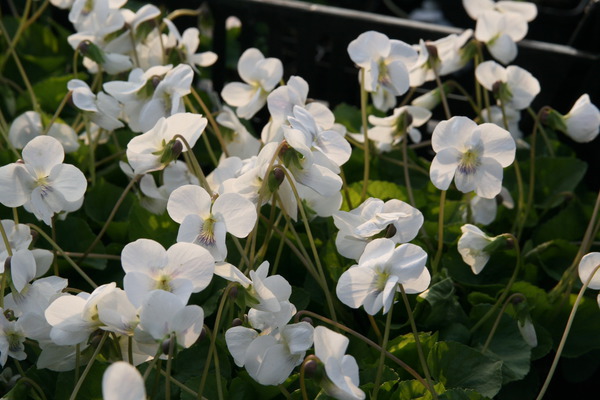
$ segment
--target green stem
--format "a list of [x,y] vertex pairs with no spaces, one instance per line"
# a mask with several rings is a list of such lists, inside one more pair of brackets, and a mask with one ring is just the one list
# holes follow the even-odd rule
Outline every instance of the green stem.
[[513,299],[519,297],[524,298],[524,295],[520,293],[515,293],[508,297],[505,301],[498,315],[495,320],[482,349],[480,352],[485,353],[489,346],[498,327],[502,318],[503,314],[507,307],[511,303]]
[[576,313],[584,293],[599,268],[600,270],[600,265],[597,265],[580,290],[574,304],[570,314],[562,337],[558,347],[552,364],[545,381],[536,399],[537,400],[541,400],[543,397],[549,385],[554,373],[563,350],[574,319]]
[[[205,145],[211,161],[215,167],[218,165],[218,161],[215,155],[209,140],[207,136],[203,134],[201,136]],[[196,108],[193,105],[191,101],[188,97],[184,97],[183,100],[187,107],[196,114],[200,114]]]
[[151,371],[155,367],[157,362],[160,360],[160,356],[162,352],[162,343],[159,343],[157,347],[157,351],[152,360],[150,364],[146,369],[143,376],[144,383],[147,379]]
[[170,381],[174,348],[176,339],[174,334],[169,334],[169,343],[167,361],[166,371],[165,388],[165,396],[166,400],[171,400],[171,390]]
[[[10,41],[8,35],[6,35],[6,39],[8,43],[8,48],[4,54],[9,54],[14,52],[17,44],[23,32],[27,26],[27,19],[31,9],[32,4],[32,0],[27,0],[25,6],[20,22],[14,37]],[[0,61],[0,71],[3,71],[6,61],[9,57],[3,57]]]
[[310,226],[310,222],[306,214],[302,200],[298,193],[297,189],[292,178],[286,168],[281,168],[287,178],[298,204],[306,232],[318,272],[322,281],[322,285],[324,288],[324,292],[325,296],[331,316],[334,321],[337,321],[333,300],[330,292],[327,288],[327,281],[314,240]]
[[363,183],[361,194],[361,202],[365,202],[370,172],[370,150],[368,134],[367,113],[367,92],[364,86],[365,74],[365,70],[361,68],[360,75],[360,91],[361,109],[362,127],[364,138],[363,146],[364,152],[364,160]]
[[191,91],[193,96],[200,105],[214,131],[215,135],[221,146],[222,150],[226,157],[229,157],[229,153],[228,153],[225,141],[219,127],[207,106],[204,102],[201,97],[192,86]]
[[446,85],[458,90],[462,95],[466,98],[474,112],[476,113],[479,119],[482,119],[481,110],[470,95],[466,90],[464,87],[454,80],[449,80],[445,82],[445,86]]
[[423,349],[420,340],[414,317],[409,301],[404,288],[402,284],[399,285],[401,294],[407,313],[415,341],[416,347],[420,362],[428,384],[428,388],[432,395],[435,400],[439,399],[438,398],[425,357]]
[[108,228],[109,224],[111,223],[115,216],[120,206],[123,202],[126,196],[131,189],[134,185],[141,177],[141,175],[137,175],[130,181],[123,191],[121,195],[115,204],[103,226],[101,230],[92,243],[86,250],[81,258],[78,260],[80,263],[87,258],[87,257],[100,241],[102,237]]
[[421,383],[423,387],[427,387],[427,383],[414,369],[391,353],[383,349],[377,344],[363,335],[346,326],[313,312],[306,310],[302,310],[296,313],[295,320],[297,322],[303,314],[320,320],[338,328],[339,329],[348,333],[359,339],[368,345],[379,351],[385,351],[386,357],[393,361],[401,367]]
[[530,160],[529,183],[527,201],[525,211],[517,230],[517,236],[521,238],[522,231],[527,221],[530,212],[533,206],[534,199],[535,177],[535,166],[536,144],[537,134],[539,125],[539,119],[535,113],[528,107],[528,111],[534,120],[534,125],[533,130],[531,135],[530,152]]
[[200,385],[199,386],[197,398],[201,400],[204,389],[208,375],[208,372],[210,368],[210,364],[212,360],[212,356],[215,351],[216,342],[216,338],[219,328],[221,318],[226,300],[228,299],[229,292],[233,286],[238,284],[234,282],[230,282],[225,288],[218,307],[214,326],[210,336],[210,340],[211,340],[201,379]]
[[502,235],[512,239],[515,247],[516,257],[516,265],[513,274],[510,279],[507,285],[502,293],[500,297],[493,306],[470,330],[471,333],[475,332],[490,316],[494,314],[499,305],[504,303],[505,300],[509,294],[512,287],[520,271],[522,262],[520,248],[519,243],[517,239],[513,234],[509,234]]
[[302,397],[303,400],[308,400],[308,396],[306,388],[305,377],[305,366],[308,362],[312,361],[319,362],[319,359],[314,355],[308,355],[304,360],[300,368],[300,374],[299,376],[300,386]]
[[432,68],[433,71],[435,76],[435,80],[440,93],[440,96],[445,114],[446,118],[446,119],[450,119],[452,116],[447,99],[447,98],[444,87],[440,79],[439,72],[436,68]]
[[38,232],[61,256],[65,258],[65,259],[93,289],[97,288],[98,286],[65,252],[60,248],[56,242],[52,240],[50,236],[40,228],[33,224],[27,224],[32,228]]
[[213,196],[213,192],[209,185],[196,157],[192,150],[192,149],[185,137],[181,135],[177,134],[173,138],[181,141],[187,150],[187,155],[191,162],[194,173],[200,182],[201,184],[211,197]]
[[432,263],[432,275],[436,275],[438,271],[438,266],[441,258],[443,247],[444,225],[444,214],[446,194],[446,190],[442,190],[440,196],[440,201],[438,223],[438,244],[436,254],[434,259]]
[[381,349],[376,376],[373,389],[372,400],[377,400],[379,388],[381,384],[383,369],[385,362],[386,349],[387,347],[389,336],[392,318],[393,302],[388,312],[385,325],[383,337],[381,344]]
[[407,189],[408,197],[411,206],[415,207],[415,202],[413,193],[408,166],[408,154],[407,149],[408,133],[406,130],[403,134],[404,136],[402,142],[402,152],[404,168],[403,167],[404,173],[405,185]]
[[128,336],[128,362],[132,365],[134,365],[133,354],[133,336]]
[[48,134],[52,126],[59,116],[67,103],[71,98],[72,94],[72,92],[68,92],[63,98],[56,111],[42,133],[44,135]]
[[96,358],[100,352],[109,333],[109,332],[105,331],[102,336],[100,342],[94,352],[83,373],[77,382],[75,387],[69,399],[70,400],[75,400],[80,389],[86,377],[94,363]]

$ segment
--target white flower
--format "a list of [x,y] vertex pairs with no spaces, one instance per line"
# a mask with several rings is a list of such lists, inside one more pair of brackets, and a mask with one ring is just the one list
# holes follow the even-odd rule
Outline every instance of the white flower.
[[47,321],[52,327],[50,334],[51,341],[60,346],[81,344],[86,343],[90,334],[102,325],[98,318],[98,313],[97,306],[102,297],[111,295],[116,289],[116,283],[112,282],[98,287],[90,294],[82,292],[75,296],[71,295],[67,295],[59,297],[50,304],[44,313]]
[[492,56],[504,64],[508,64],[516,58],[518,52],[516,42],[522,40],[526,35],[528,30],[527,21],[517,16],[513,13],[502,13],[495,11],[486,11],[480,15],[477,21],[475,32],[475,38],[481,42],[485,43]]
[[229,156],[236,156],[243,159],[258,155],[261,145],[260,141],[250,134],[244,125],[239,120],[235,114],[235,112],[225,105],[222,111],[217,115],[216,120],[220,125],[227,129],[221,129]]
[[540,91],[540,86],[538,80],[526,70],[520,67],[512,65],[505,68],[494,61],[487,61],[478,65],[475,72],[478,82],[488,90],[493,92],[499,103],[512,109],[521,110],[529,107],[534,98]]
[[144,134],[137,136],[130,140],[127,146],[127,157],[130,164],[133,168],[136,175],[158,170],[163,168],[175,159],[178,155],[179,150],[173,155],[173,148],[179,145],[182,153],[188,150],[175,136],[180,135],[184,137],[188,143],[190,147],[193,147],[207,125],[207,120],[200,115],[189,113],[179,113],[166,118],[162,117],[158,120],[155,126]]
[[418,46],[413,46],[418,52],[418,59],[410,70],[410,87],[416,87],[420,86],[425,82],[434,80],[436,69],[439,76],[443,76],[455,72],[464,67],[468,60],[464,58],[462,48],[473,34],[473,30],[469,29],[459,35],[455,34],[450,35],[435,41],[425,41],[421,39]]
[[[44,131],[40,114],[34,111],[28,111],[15,118],[9,130],[9,140],[16,149],[21,149],[35,137],[41,135]],[[79,143],[76,133],[69,125],[55,121],[50,128],[46,135],[53,137],[58,140],[63,146],[65,153],[69,153],[77,151],[79,147]]]
[[225,102],[232,106],[237,107],[236,112],[239,118],[249,119],[255,115],[265,104],[268,95],[280,81],[283,75],[283,67],[281,61],[275,58],[265,58],[261,52],[255,48],[249,48],[241,56],[238,62],[238,71],[240,76],[245,83],[238,82],[228,83],[223,89],[221,94]]
[[470,224],[466,224],[461,227],[462,234],[458,242],[458,251],[461,255],[464,262],[470,266],[474,274],[479,274],[487,263],[491,255],[484,249],[497,238],[488,236],[476,226]]
[[135,331],[135,339],[142,343],[146,343],[150,344],[163,341],[173,334],[176,336],[176,342],[179,347],[187,348],[194,344],[200,335],[203,327],[204,317],[203,309],[197,305],[186,305],[179,297],[172,293],[162,290],[154,290],[146,296],[139,312],[140,322]]
[[352,61],[364,70],[364,86],[365,90],[372,93],[373,104],[378,110],[386,111],[396,105],[396,96],[404,94],[409,89],[409,70],[417,59],[417,53],[410,45],[398,40],[391,40],[383,34],[375,31],[364,32],[349,44],[348,52]]
[[117,119],[117,117],[121,111],[118,102],[111,96],[103,92],[99,92],[96,96],[90,89],[86,82],[78,79],[73,79],[68,82],[67,87],[72,93],[72,99],[75,106],[86,113],[89,117],[91,121],[103,128],[110,131],[124,126],[122,122]]
[[358,260],[361,256],[365,247],[373,238],[384,230],[388,230],[386,235],[396,244],[408,242],[415,238],[423,222],[423,215],[419,210],[400,200],[392,199],[384,203],[381,199],[369,198],[358,207],[348,212],[339,211],[333,215],[335,225],[340,230],[336,238],[336,246],[340,254],[345,257]]
[[122,265],[125,272],[124,287],[128,297],[134,306],[139,307],[147,293],[155,289],[159,289],[174,293],[185,303],[191,294],[199,292],[206,288],[211,281],[214,270],[214,260],[208,252],[201,247],[186,243],[176,243],[167,250],[157,242],[149,239],[139,239],[134,242],[127,244],[122,251],[121,258]]
[[195,53],[200,43],[200,31],[196,28],[188,28],[181,35],[173,22],[168,19],[163,19],[163,22],[168,26],[170,34],[174,36],[177,43],[177,49],[183,57],[182,61],[191,65],[196,69],[196,65],[202,67],[207,67],[213,65],[217,59],[217,55],[211,51],[200,53]]
[[[421,142],[421,132],[416,128],[425,124],[431,117],[431,112],[425,108],[414,106],[403,106],[394,109],[392,115],[382,118],[373,115],[369,115],[368,120],[373,126],[368,132],[369,139],[375,142],[378,149],[383,152],[393,151],[393,147],[399,144],[407,134],[415,144]],[[362,143],[364,140],[364,135],[358,134],[352,136]]]
[[306,322],[288,325],[270,334],[258,334],[255,330],[241,326],[230,328],[225,335],[227,346],[234,359],[236,365],[245,367],[249,375],[261,385],[277,385],[283,383],[289,376],[293,369],[303,361],[306,351],[313,345],[313,327]]
[[[477,224],[486,225],[490,224],[495,220],[498,206],[498,202],[508,209],[514,208],[514,201],[509,191],[503,186],[499,195],[491,199],[485,198],[475,195],[469,200],[469,204],[472,221]],[[468,213],[466,208],[462,218],[466,221],[468,217]]]
[[564,121],[566,125],[566,134],[578,143],[586,143],[595,139],[598,135],[600,131],[600,110],[591,102],[588,94],[585,94],[580,96],[571,109],[564,117]]
[[144,382],[140,373],[135,367],[128,363],[123,361],[119,361],[110,365],[103,374],[102,383],[102,387],[103,399],[108,400],[145,400],[146,396]]
[[429,283],[430,278],[429,273],[424,274],[427,255],[420,247],[412,244],[402,244],[396,248],[394,241],[383,238],[374,240],[367,245],[364,252],[360,258],[358,265],[354,265],[340,276],[336,289],[336,293],[341,302],[353,308],[357,308],[362,305],[368,314],[375,315],[382,307],[384,314],[388,312],[392,305],[396,291],[399,291],[399,284],[409,284],[409,288],[416,286],[425,290]]
[[365,394],[359,387],[359,371],[358,366],[354,357],[350,355],[345,354],[349,341],[346,337],[329,329],[322,326],[317,326],[314,330],[314,339],[315,355],[323,362],[327,376],[327,380],[322,383],[323,389],[330,396],[342,400],[351,400],[355,399],[360,400],[365,398]]
[[[590,280],[588,287],[595,290],[600,290],[600,275],[596,269],[600,264],[600,252],[591,252],[582,257],[578,267],[578,273],[581,280],[584,283]],[[591,275],[592,277],[590,281]]]
[[87,180],[81,171],[73,165],[63,164],[64,152],[62,145],[54,138],[47,136],[38,136],[29,142],[22,151],[23,163],[13,163],[0,168],[0,202],[8,207],[16,207],[24,205],[39,219],[43,220],[46,224],[51,225],[51,219],[54,214],[63,211],[73,211],[75,203],[80,206],[87,187]]
[[[29,226],[21,224],[16,224],[11,220],[2,220],[0,222],[7,236],[11,249],[12,255],[10,263],[10,274],[14,287],[20,293],[30,281],[45,274],[48,270],[54,257],[50,251],[43,249],[38,249],[28,250],[32,240],[32,236]],[[5,262],[8,257],[8,249],[6,249],[3,239],[0,243],[0,273],[4,273]]]
[[516,148],[515,142],[509,132],[493,124],[489,123],[478,125],[468,118],[459,116],[439,123],[432,134],[432,148],[437,153],[430,166],[430,176],[433,183],[439,190],[447,190],[453,178],[458,189],[464,193],[475,191],[477,195],[487,198],[494,198],[500,191],[502,186],[503,168],[509,166],[514,161]]
[[237,193],[226,193],[219,196],[213,202],[207,191],[199,186],[185,185],[172,192],[167,204],[167,210],[172,219],[181,225],[177,237],[178,242],[185,242],[194,243],[208,249],[217,262],[225,259],[227,255],[227,250],[225,241],[227,232],[237,237],[242,238],[247,236],[253,228],[257,218],[256,209],[254,204]]
[[519,127],[519,123],[521,119],[521,111],[509,107],[505,107],[503,112],[501,107],[493,105],[488,108],[481,109],[481,116],[484,122],[492,123],[500,127],[505,129],[505,117],[508,124],[508,130],[515,141],[517,148],[523,148],[527,149],[530,147],[528,143],[523,140],[523,133]]
[[5,317],[3,308],[0,308],[0,364],[3,368],[6,363],[9,356],[17,360],[23,360],[26,358],[26,354],[24,350],[25,333],[18,319],[15,321],[10,321]]
[[520,1],[507,1],[503,0],[495,2],[492,0],[463,0],[463,5],[466,11],[471,18],[476,20],[484,13],[488,11],[495,11],[503,13],[512,13],[513,18],[521,18],[530,23],[537,15],[537,8],[535,3]]

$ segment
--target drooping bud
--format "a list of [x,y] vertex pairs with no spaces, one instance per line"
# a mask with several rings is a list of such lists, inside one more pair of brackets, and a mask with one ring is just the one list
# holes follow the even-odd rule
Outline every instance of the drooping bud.
[[10,256],[5,259],[4,268],[4,270],[5,272],[10,271],[11,265],[11,261],[12,257]]
[[173,143],[171,150],[173,159],[177,159],[182,152],[183,150],[183,145],[181,141],[177,140]]
[[275,192],[279,187],[281,185],[285,178],[285,174],[281,166],[275,166],[272,170],[268,177],[268,187],[270,192]]
[[492,92],[495,98],[503,102],[503,103],[508,102],[512,98],[512,94],[507,84],[501,81],[496,81],[492,86]]
[[243,321],[239,318],[234,318],[231,324],[231,327],[234,327],[243,325]]
[[567,127],[564,116],[552,108],[547,106],[541,109],[539,114],[540,122],[544,125],[549,127],[555,130],[567,133]]
[[229,298],[232,299],[236,299],[238,294],[238,287],[236,286],[232,286],[229,291],[228,294]]
[[485,247],[483,249],[486,253],[491,254],[500,249],[505,248],[507,247],[507,243],[509,238],[503,235],[500,235],[496,237]]
[[312,318],[309,317],[305,317],[301,319],[301,322],[306,322],[310,324],[311,325],[313,325],[313,321]]
[[105,58],[104,51],[92,42],[88,40],[84,40],[78,45],[77,49],[81,54],[95,62],[99,64],[103,64],[105,62]]
[[313,358],[310,359],[304,363],[304,368],[305,374],[308,378],[312,378],[316,375],[318,368],[318,361]]

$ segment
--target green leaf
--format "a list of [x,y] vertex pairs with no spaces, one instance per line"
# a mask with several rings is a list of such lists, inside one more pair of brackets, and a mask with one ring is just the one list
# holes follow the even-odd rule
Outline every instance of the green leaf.
[[[398,383],[398,389],[394,392],[393,399],[404,400],[432,400],[433,398],[432,393],[417,380],[405,380]],[[434,390],[439,394],[445,391],[444,385],[440,382],[439,382],[434,385]]]
[[[65,252],[85,252],[95,239],[95,235],[85,220],[69,215],[64,221],[56,220],[56,232],[57,242]],[[107,263],[107,259],[96,259],[87,257],[83,262],[83,265],[101,270],[105,269]],[[99,242],[92,251],[94,253],[106,254],[106,250],[102,242]],[[64,262],[68,269],[72,269],[72,267]]]
[[492,397],[498,393],[502,385],[502,361],[498,361],[491,358],[470,347],[454,342],[438,342],[434,347],[430,353],[427,361],[434,379],[443,383],[445,387],[452,388],[473,389],[485,396]]
[[140,238],[150,238],[160,243],[166,248],[168,248],[175,243],[179,225],[172,220],[166,212],[160,215],[154,214],[144,208],[140,205],[137,199],[133,204],[130,210],[129,217],[130,224],[129,229],[129,240],[134,241]]
[[[85,380],[78,393],[76,398],[79,400],[98,400],[102,399],[102,391],[101,384],[103,375],[108,365],[99,361],[95,361],[88,373]],[[56,391],[53,398],[56,400],[64,400],[69,399],[74,387],[76,383],[74,380],[74,372],[71,371],[59,373],[56,383]]]
[[490,398],[485,396],[475,391],[467,389],[450,389],[443,393],[439,396],[439,400],[486,400]]
[[[419,359],[414,335],[409,333],[390,340],[388,347],[388,351],[403,361],[417,371],[421,376],[425,376]],[[427,355],[437,341],[438,336],[437,334],[423,333],[419,333],[419,340],[425,355]],[[412,375],[411,375],[398,366],[397,371],[401,378],[406,379],[412,378]]]
[[[504,313],[501,318],[494,335],[485,354],[494,359],[502,361],[502,368],[503,384],[513,381],[523,379],[528,373],[530,368],[531,354],[531,348],[524,340],[517,326],[517,320]],[[497,314],[497,312],[487,319],[472,336],[472,345],[475,347],[483,346],[487,339],[489,333],[494,325]],[[472,308],[471,317],[475,321],[483,317],[492,306],[487,304],[483,304]]]
[[466,323],[468,319],[457,298],[455,292],[454,281],[450,278],[446,278],[441,281],[434,284],[425,292],[424,292],[417,297],[417,306],[415,309],[415,318],[418,324],[424,328],[434,330],[453,322]]
[[537,244],[558,239],[569,241],[581,240],[589,220],[583,210],[580,201],[572,200],[563,209],[550,219],[538,226],[533,235],[533,241]]
[[551,208],[556,206],[563,202],[565,197],[561,194],[568,192],[573,192],[575,188],[583,178],[587,169],[587,163],[576,158],[570,157],[538,157],[535,163],[536,173],[535,198],[543,208]]
[[[77,75],[72,74],[56,77],[49,77],[44,79],[33,85],[33,90],[42,109],[52,112],[57,109],[67,92],[67,83],[72,79],[84,79],[88,76],[82,72]],[[29,108],[31,104],[29,93],[23,92],[17,100],[17,105],[18,109],[22,109]]]
[[333,112],[335,117],[335,121],[343,125],[347,128],[349,132],[360,132],[362,124],[361,112],[359,108],[350,105],[345,103],[341,103],[335,107]]
[[[105,181],[104,179],[100,179],[94,186],[90,188],[86,194],[84,208],[87,215],[95,222],[102,226],[110,215],[116,203],[123,193],[123,189]],[[135,197],[132,193],[128,193],[119,207],[112,221],[107,230],[107,235],[113,239],[122,242],[126,242],[127,229],[129,225],[128,216]]]

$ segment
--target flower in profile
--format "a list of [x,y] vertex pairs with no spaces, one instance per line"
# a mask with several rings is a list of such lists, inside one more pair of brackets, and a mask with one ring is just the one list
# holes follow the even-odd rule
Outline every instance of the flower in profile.
[[238,117],[246,119],[252,118],[266,103],[268,94],[272,91],[282,78],[283,74],[283,67],[281,61],[275,58],[265,58],[263,54],[256,48],[249,48],[241,56],[238,62],[238,71],[240,76],[245,83],[239,82],[228,83],[223,89],[221,94],[225,102],[231,106],[237,107],[236,112]]
[[514,18],[519,18],[523,19],[527,22],[530,22],[536,18],[537,14],[537,7],[534,3],[519,1],[511,1],[503,0],[495,2],[492,0],[463,0],[463,5],[466,11],[471,18],[476,20],[484,13],[488,11],[496,11],[502,13],[512,14]]
[[463,212],[463,220],[466,222],[470,217],[473,223],[484,225],[489,225],[495,220],[499,204],[509,209],[514,209],[514,201],[509,191],[503,186],[499,195],[492,199],[489,199],[474,195],[469,201]]
[[64,150],[59,141],[49,136],[42,135],[34,138],[24,148],[22,152],[23,162],[13,163],[0,168],[0,187],[4,188],[0,192],[0,202],[8,207],[17,207],[23,205],[39,219],[44,221],[47,225],[51,225],[52,215],[64,211],[73,211],[81,206],[82,200],[87,187],[87,181],[83,173],[76,166],[61,163],[64,159]]
[[213,201],[207,191],[203,187],[192,185],[183,185],[171,193],[167,205],[167,210],[172,219],[181,225],[177,237],[178,242],[194,243],[207,249],[216,261],[223,261],[227,255],[227,250],[225,241],[227,232],[239,238],[246,237],[253,228],[257,218],[255,205],[250,201],[236,193],[226,193],[219,196]]
[[187,147],[179,140],[174,137],[180,134],[188,143],[190,147],[193,147],[207,125],[207,120],[200,115],[189,113],[178,113],[166,118],[162,117],[159,119],[154,127],[142,135],[136,136],[130,140],[127,146],[127,158],[136,175],[143,174],[148,172],[162,169],[170,163],[177,159],[181,152],[187,151]]
[[117,118],[121,110],[116,99],[109,95],[101,91],[97,95],[93,93],[87,83],[78,79],[73,79],[68,82],[67,87],[72,93],[72,98],[74,105],[88,115],[91,121],[103,128],[110,131],[124,126],[124,124]]
[[214,52],[210,51],[199,53],[195,53],[200,44],[200,31],[196,28],[192,27],[187,29],[181,35],[177,28],[171,20],[164,18],[163,22],[168,26],[170,35],[174,36],[177,43],[176,49],[173,49],[175,53],[180,54],[183,58],[182,62],[189,64],[197,71],[196,66],[205,67],[213,65],[217,61],[217,56]]
[[534,98],[540,91],[540,86],[538,81],[531,73],[520,67],[512,65],[505,68],[494,61],[487,61],[478,65],[475,72],[478,82],[489,91],[492,91],[499,104],[512,109],[521,110],[529,107]]
[[226,106],[224,106],[221,112],[217,115],[216,120],[225,129],[221,129],[229,156],[235,156],[244,159],[257,155],[260,149],[261,145],[260,141],[250,134],[244,125],[239,120],[232,109]]
[[117,361],[109,366],[104,373],[102,380],[102,387],[103,399],[108,400],[146,400],[146,395],[145,388],[143,379],[140,373],[135,367],[128,363],[123,361]]
[[337,296],[343,303],[353,308],[357,308],[362,305],[368,314],[374,315],[383,307],[383,314],[387,313],[392,306],[395,294],[399,289],[399,284],[406,285],[408,290],[412,293],[414,288],[421,288],[425,290],[429,284],[430,277],[428,273],[424,274],[427,255],[421,247],[411,244],[403,244],[397,247],[395,243],[389,239],[382,238],[374,240],[367,245],[364,252],[360,258],[358,264],[351,267],[340,276],[336,289]]
[[[592,252],[585,255],[581,260],[578,267],[578,273],[580,278],[583,283],[589,282],[588,287],[595,290],[600,290],[600,274],[598,274],[598,268],[600,265],[600,252]],[[597,300],[600,307],[600,293]]]
[[348,45],[348,52],[353,62],[363,69],[364,73],[364,89],[372,94],[373,104],[379,110],[386,111],[395,106],[397,96],[404,94],[409,89],[409,70],[417,59],[417,53],[410,45],[398,40],[391,40],[384,34],[373,31],[369,31],[361,34]]
[[475,32],[475,38],[479,41],[485,43],[488,50],[493,57],[504,64],[508,64],[516,58],[518,51],[516,43],[521,40],[526,36],[528,30],[527,21],[514,13],[502,13],[494,10],[484,12],[478,17]]
[[494,124],[488,123],[478,125],[467,117],[458,116],[439,123],[432,134],[432,148],[437,153],[430,166],[430,177],[434,185],[441,190],[447,190],[454,177],[456,186],[461,192],[468,193],[474,190],[478,196],[486,198],[493,198],[501,192],[503,173],[503,168],[509,166],[515,160],[516,144],[510,133]]
[[488,246],[498,238],[488,236],[476,226],[470,224],[466,224],[461,227],[462,234],[458,242],[458,251],[461,255],[464,262],[470,266],[474,274],[479,274],[483,269],[489,260],[491,254]]
[[423,215],[419,210],[400,200],[392,199],[384,203],[381,199],[369,198],[358,207],[348,212],[344,211],[339,211],[333,215],[335,225],[340,230],[336,238],[336,246],[338,251],[342,256],[358,260],[361,256],[367,244],[372,240],[379,237],[385,229],[385,236],[397,244],[409,242],[415,238],[423,223]]
[[[394,109],[392,115],[382,118],[373,115],[369,115],[368,120],[373,126],[368,132],[369,139],[374,141],[378,149],[383,152],[388,152],[393,150],[393,148],[399,144],[407,134],[414,143],[420,143],[422,135],[420,131],[416,128],[421,126],[427,122],[431,117],[431,112],[426,108],[415,106],[403,106]],[[353,135],[361,144],[364,140],[364,135]]]
[[359,371],[357,363],[354,357],[345,353],[349,343],[348,338],[325,327],[321,326],[317,326],[314,330],[314,345],[316,357],[324,364],[326,375],[321,384],[327,395],[337,399],[348,400],[355,399],[360,400],[365,398],[365,394],[359,387]]
[[600,131],[600,110],[591,102],[588,94],[581,95],[567,114],[563,116],[555,110],[548,107],[544,109],[541,118],[543,123],[566,134],[575,141],[581,143],[586,143],[590,142],[596,138]]

